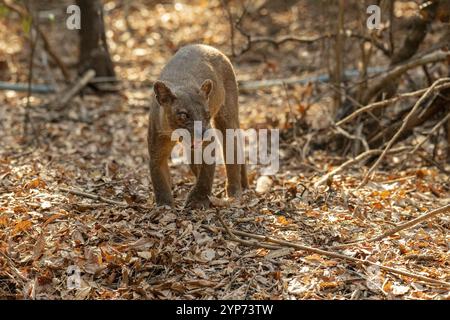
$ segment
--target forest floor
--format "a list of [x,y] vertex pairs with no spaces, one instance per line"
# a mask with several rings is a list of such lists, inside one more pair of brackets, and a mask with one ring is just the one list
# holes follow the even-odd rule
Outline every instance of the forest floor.
[[[23,126],[28,94],[11,91],[0,91],[0,298],[73,299],[408,299],[449,299],[450,295],[448,288],[421,280],[315,253],[285,248],[272,249],[246,246],[232,240],[230,235],[213,228],[221,226],[217,213],[231,229],[278,238],[407,271],[443,281],[450,281],[449,236],[450,220],[448,215],[442,215],[379,241],[363,242],[339,250],[331,247],[357,240],[369,239],[399,224],[449,203],[450,193],[448,174],[416,157],[407,159],[405,154],[389,155],[369,183],[361,189],[357,187],[368,168],[364,166],[351,167],[336,176],[329,185],[313,187],[320,177],[347,160],[329,152],[311,149],[303,158],[301,152],[306,140],[318,132],[311,130],[306,137],[282,139],[281,167],[278,173],[265,179],[270,185],[256,193],[255,187],[263,172],[257,165],[250,168],[251,189],[237,202],[228,202],[222,197],[225,178],[224,167],[217,168],[213,201],[215,207],[208,210],[184,210],[183,203],[194,179],[187,167],[172,164],[176,209],[155,208],[149,176],[146,137],[151,80],[155,79],[164,64],[180,45],[192,42],[210,43],[229,53],[229,26],[220,5],[208,5],[205,0],[192,5],[170,4],[130,10],[129,31],[122,9],[111,2],[106,3],[106,19],[111,51],[122,86],[121,93],[100,96],[88,93],[73,100],[64,112],[49,113],[43,105],[52,95],[32,95],[30,108],[32,144],[24,148]],[[315,95],[309,87],[293,86],[288,89],[277,87],[240,94],[242,126],[246,128],[279,128],[287,132],[290,127],[288,116],[303,109],[306,100]],[[315,55],[288,46],[281,51],[269,50],[270,57],[259,56],[257,51],[233,60],[239,79],[250,80],[277,78],[309,73],[308,66],[314,65],[319,72],[323,68]],[[11,82],[27,82],[29,52],[20,19],[0,19],[0,57],[7,57]],[[76,61],[76,34],[47,25],[53,44],[69,66]],[[34,81],[48,83],[51,77],[37,54]],[[80,288],[71,289],[67,287],[68,270],[74,267],[81,271]],[[76,190],[105,198],[96,200],[68,193],[66,189]],[[311,116],[310,124],[320,126],[322,112],[316,110]],[[298,55],[305,57],[304,66],[298,67]],[[314,103],[319,108],[328,101],[323,99]],[[123,205],[108,203],[105,199],[121,202]]]

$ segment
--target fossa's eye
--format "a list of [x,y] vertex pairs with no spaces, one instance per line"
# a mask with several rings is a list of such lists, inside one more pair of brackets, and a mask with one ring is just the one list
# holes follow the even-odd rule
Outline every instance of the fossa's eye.
[[180,120],[184,121],[188,119],[189,117],[188,113],[183,111],[184,112],[178,112],[177,114],[177,118]]

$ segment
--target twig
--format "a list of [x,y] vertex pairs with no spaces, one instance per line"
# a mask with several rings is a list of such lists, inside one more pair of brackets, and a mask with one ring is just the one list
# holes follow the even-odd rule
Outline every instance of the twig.
[[233,57],[236,57],[235,45],[234,41],[235,37],[235,33],[234,26],[233,16],[229,7],[227,0],[220,0],[220,1],[225,12],[227,16],[230,28],[230,38],[231,52]]
[[47,79],[51,84],[54,89],[55,87],[57,91],[59,90],[59,86],[56,80],[53,70],[51,70],[48,60],[48,54],[44,49],[41,53],[40,60],[41,58],[42,64],[43,64],[47,75]]
[[[222,225],[224,229],[228,234],[233,241],[238,242],[246,246],[253,247],[260,247],[269,249],[274,250],[280,249],[280,247],[278,246],[274,246],[269,244],[263,243],[261,243],[257,241],[248,241],[240,238],[235,235],[228,226],[223,220],[218,209],[217,208],[216,215],[216,216]],[[208,230],[213,231],[213,228]]]
[[141,210],[147,211],[150,209],[140,205],[130,205],[127,203],[113,200],[90,193],[85,192],[71,189],[62,187],[58,189],[63,192],[65,192],[83,197],[103,202],[114,205],[120,206],[120,207],[136,209]]
[[[240,32],[243,35],[247,38],[247,46],[237,55],[241,55],[246,52],[250,50],[253,44],[260,43],[267,43],[271,44],[277,48],[282,45],[290,42],[294,42],[307,45],[315,43],[319,41],[338,37],[337,36],[337,33],[329,33],[327,34],[309,37],[301,37],[290,35],[282,36],[275,38],[264,36],[252,36],[246,32],[236,22],[236,27]],[[355,38],[370,42],[377,48],[381,50],[386,56],[389,56],[389,50],[385,48],[383,44],[374,40],[370,37],[360,34],[354,32],[350,30],[346,30],[341,34],[348,38]]]
[[218,209],[216,211],[216,217],[217,217],[219,221],[230,236],[233,239],[237,238],[231,231],[228,226],[223,220]]
[[[310,252],[329,257],[334,258],[352,262],[359,264],[366,265],[375,266],[381,269],[392,273],[414,278],[431,283],[440,285],[446,287],[450,287],[450,283],[443,281],[431,278],[417,274],[395,268],[393,268],[367,260],[363,260],[338,253],[324,250],[316,248],[306,246],[295,243],[266,236],[254,234],[236,230],[232,230],[228,228],[229,232],[236,236],[237,235],[246,237],[262,241],[275,243],[283,247],[288,247],[303,251]],[[205,225],[200,225],[204,228],[211,230],[213,227]],[[223,228],[215,227],[220,230],[225,231],[227,230]]]
[[430,164],[437,167],[440,171],[448,175],[450,175],[450,171],[446,170],[442,165],[435,160],[429,157],[424,155],[425,154],[418,153],[419,157]]
[[[275,39],[268,37],[253,37],[251,41],[255,43],[260,42],[267,42],[272,44],[276,46],[279,46],[288,42],[296,42],[306,44],[312,44],[315,42],[326,39],[335,38],[337,35],[337,33],[330,33],[314,37],[308,37],[284,36]],[[374,46],[381,50],[384,54],[388,55],[388,50],[380,43],[375,41],[370,37],[360,34],[354,32],[350,30],[344,30],[341,35],[351,38],[357,38],[374,44]]]
[[[29,59],[29,68],[27,94],[25,112],[23,127],[24,138],[27,139],[28,135],[28,127],[30,124],[30,116],[29,111],[30,113],[31,100],[32,90],[31,92],[33,78],[34,64],[34,57],[37,45],[38,40],[38,36],[32,36],[37,32],[33,29],[38,28],[38,24],[34,22],[34,18],[35,17],[31,16],[32,22],[31,21],[30,33],[29,37],[31,49]],[[35,138],[34,129],[32,126],[32,134],[33,142]]]
[[20,283],[22,286],[29,281],[26,277],[22,275],[19,271],[14,265],[13,261],[7,255],[0,251],[0,255],[5,258],[7,262],[9,267],[11,270],[20,281]]
[[67,188],[61,187],[59,189],[60,191],[65,192],[76,195],[95,200],[100,201],[114,205],[123,206],[121,207],[126,207],[130,206],[127,203],[123,202],[116,201],[105,198],[94,194]]
[[123,15],[126,23],[127,29],[127,30],[130,34],[134,34],[135,29],[131,26],[130,19],[130,9],[132,2],[131,0],[126,0],[124,1],[123,10]]
[[296,42],[304,44],[312,44],[315,42],[335,36],[336,35],[329,34],[325,34],[327,35],[323,35],[311,37],[299,37],[290,35],[286,36],[282,36],[278,38],[266,37],[264,36],[252,37],[251,40],[253,43],[257,43],[266,42],[271,44],[277,47],[288,42]]
[[389,53],[391,57],[393,55],[395,51],[394,34],[394,25],[395,19],[394,21],[395,13],[394,15],[395,9],[395,1],[390,1],[389,6]]
[[343,129],[337,126],[334,126],[334,130],[335,130],[340,134],[351,140],[355,140],[359,141],[363,144],[365,151],[366,151],[370,150],[369,146],[366,140],[360,135],[353,135],[349,133]]
[[[239,56],[247,52],[251,49],[253,44],[260,43],[268,43],[273,45],[278,48],[280,46],[286,43],[293,42],[304,44],[312,44],[319,41],[338,37],[338,34],[349,38],[352,37],[364,40],[372,43],[376,47],[382,51],[385,55],[389,56],[389,50],[381,43],[370,37],[356,33],[351,30],[345,30],[339,34],[340,33],[327,33],[327,34],[310,37],[301,37],[289,35],[276,38],[262,36],[254,37],[244,30],[241,25],[243,19],[247,13],[247,7],[244,7],[242,14],[237,20],[234,26],[246,39],[246,46],[237,54],[232,47],[233,55],[235,56]],[[234,36],[233,24],[232,27],[232,38]],[[234,41],[232,41],[232,45],[234,48]],[[229,19],[230,25],[233,22]]]
[[[61,71],[66,81],[70,81],[70,76],[68,70],[64,64],[53,50],[48,39],[46,35],[39,26],[36,26],[36,30],[43,41],[45,50],[47,51],[57,65]],[[10,0],[2,0],[3,4],[9,9],[19,14],[20,18],[24,18],[28,15],[27,11],[11,2]]]
[[[290,102],[287,85],[284,82],[283,87],[286,99],[290,112],[290,117],[289,121],[291,121],[293,125],[293,132],[294,140],[298,139],[297,138],[297,118]],[[293,122],[292,120],[293,117]]]
[[[410,155],[413,155],[433,134],[444,124],[450,119],[450,113],[448,113],[445,117],[434,126],[428,134],[425,139],[424,139],[419,143],[415,146],[415,147],[410,153]],[[449,85],[450,87],[450,84]]]
[[47,51],[60,70],[65,80],[65,81],[70,82],[71,78],[67,69],[64,63],[58,56],[51,46],[49,41],[45,33],[38,27],[37,30],[41,37],[43,41],[45,50]]
[[450,78],[443,78],[438,80],[430,87],[428,89],[423,95],[417,102],[405,118],[400,128],[388,143],[383,152],[369,170],[364,177],[362,183],[357,187],[359,188],[365,185],[368,181],[371,175],[381,162],[384,158],[389,150],[396,141],[398,137],[402,134],[412,116],[415,115],[416,110],[420,107],[425,100],[435,91],[436,86],[442,83],[450,81]]
[[251,49],[252,42],[251,41],[251,35],[244,31],[241,25],[243,19],[246,15],[248,11],[248,10],[247,6],[244,6],[242,13],[235,23],[234,26],[245,38],[246,36],[246,46],[236,55],[239,56],[243,54]]
[[[374,150],[369,150],[362,153],[355,158],[354,159],[350,159],[341,165],[325,175],[318,180],[313,186],[317,187],[323,184],[327,181],[333,176],[347,168],[352,165],[360,162],[369,157],[377,155],[382,153],[384,151],[377,149],[372,149]],[[405,151],[410,149],[410,147],[404,147],[395,149],[389,151],[389,153],[397,153]]]
[[334,53],[335,51],[333,76],[334,76],[333,82],[336,89],[334,96],[334,110],[340,110],[342,103],[342,90],[343,92],[342,84],[344,77],[343,71],[344,67],[343,54],[343,49],[345,45],[343,36],[344,22],[344,10],[345,5],[343,0],[338,0],[338,13],[337,24],[336,26],[338,31],[335,38],[334,45]]

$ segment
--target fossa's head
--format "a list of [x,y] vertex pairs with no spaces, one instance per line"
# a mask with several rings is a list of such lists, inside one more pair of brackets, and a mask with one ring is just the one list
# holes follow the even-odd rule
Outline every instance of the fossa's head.
[[213,89],[213,81],[208,79],[203,82],[201,86],[197,88],[180,88],[172,86],[170,83],[162,81],[155,82],[154,87],[155,96],[158,104],[163,110],[164,115],[171,130],[182,129],[187,129],[193,138],[194,136],[194,124],[197,120],[201,122],[203,131],[210,127],[210,119],[211,117],[208,105],[209,98]]

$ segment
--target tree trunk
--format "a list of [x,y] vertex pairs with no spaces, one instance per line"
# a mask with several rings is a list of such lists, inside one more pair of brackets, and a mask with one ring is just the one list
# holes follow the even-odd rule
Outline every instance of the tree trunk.
[[[434,20],[439,7],[440,0],[434,0],[429,2],[421,8],[419,14],[409,21],[409,32],[403,42],[403,45],[392,54],[390,65],[392,67],[407,61],[416,54],[424,40],[429,30],[429,26]],[[384,143],[392,138],[395,133],[399,123],[398,120],[394,120],[385,128],[380,128],[377,121],[369,120],[366,126],[366,133],[369,143],[372,148],[378,148]],[[396,94],[399,84],[400,77],[387,82],[381,82],[372,86],[363,98],[362,105],[367,104],[375,97],[379,100],[392,98]],[[418,119],[414,119],[408,126],[403,137],[407,136],[415,126],[420,124],[427,120],[431,115]],[[383,111],[377,109],[372,115],[379,117]]]
[[79,67],[79,73],[82,74],[89,69],[93,69],[96,73],[96,77],[115,77],[114,67],[110,56],[106,39],[103,15],[103,8],[100,0],[76,0],[81,12],[80,46]]
[[[429,2],[425,7],[421,9],[418,15],[411,18],[408,23],[409,27],[409,32],[404,40],[403,45],[391,56],[390,66],[393,67],[408,60],[416,54],[420,46],[423,42],[429,30],[429,27],[436,17],[436,13],[439,7],[439,0],[435,0]],[[369,104],[372,99],[378,96],[378,100],[383,98],[387,99],[395,95],[397,91],[399,80],[399,78],[385,83],[374,84],[367,92],[361,102],[364,105]]]

